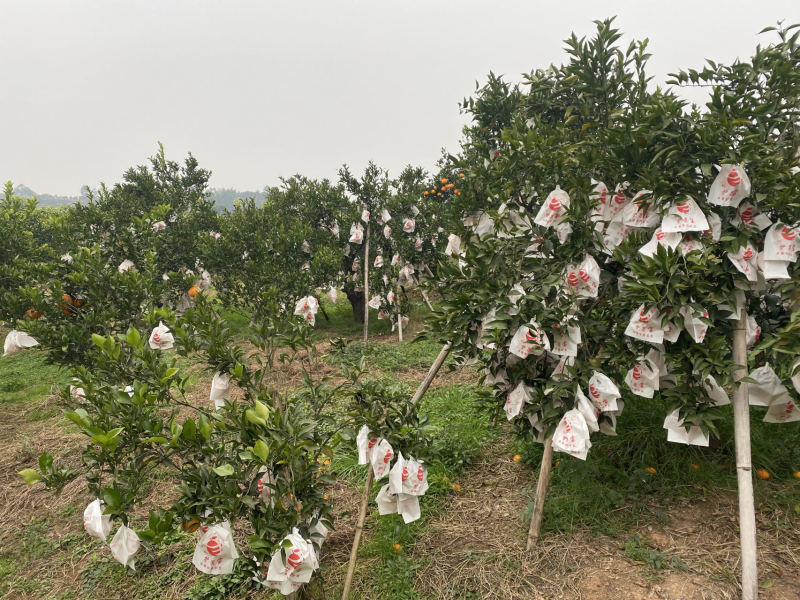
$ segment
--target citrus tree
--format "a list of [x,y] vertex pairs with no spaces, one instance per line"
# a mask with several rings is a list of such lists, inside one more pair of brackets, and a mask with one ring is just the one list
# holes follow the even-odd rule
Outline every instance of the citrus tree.
[[[781,271],[778,280],[756,293],[758,269],[753,261],[749,283],[740,260],[755,261],[769,229],[778,244],[791,243],[797,222],[795,165],[797,147],[796,36],[782,30],[780,43],[758,51],[752,62],[677,74],[676,80],[713,86],[707,110],[691,108],[672,92],[648,89],[646,43],[637,41],[624,49],[616,46],[621,34],[606,20],[591,40],[567,39],[568,64],[527,75],[524,92],[493,77],[465,107],[474,117],[456,164],[466,172],[463,225],[453,259],[439,266],[445,299],[430,327],[464,359],[481,360],[500,407],[520,433],[546,443],[545,464],[550,446],[584,459],[594,431],[612,434],[624,403],[659,394],[674,406],[665,423],[672,441],[705,444],[717,418],[724,417],[725,388],[736,390],[734,373],[741,364],[732,353],[735,319],[746,298],[755,319],[768,320],[781,337],[761,347],[783,355],[777,370],[787,378],[796,359],[787,335],[796,275]],[[536,507],[541,512],[548,471],[542,469]],[[535,512],[529,544],[536,538]],[[792,258],[783,257],[784,267],[793,268]]]

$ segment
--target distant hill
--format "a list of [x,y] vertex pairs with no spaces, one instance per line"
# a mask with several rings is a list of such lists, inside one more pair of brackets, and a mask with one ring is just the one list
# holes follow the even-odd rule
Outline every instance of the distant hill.
[[[216,210],[221,212],[224,209],[232,210],[236,199],[243,198],[255,198],[256,202],[260,204],[264,201],[265,196],[264,192],[247,191],[241,191],[230,188],[212,188],[209,192],[216,205]],[[36,196],[37,200],[40,205],[53,207],[66,205],[76,203],[86,199],[86,195],[76,196],[62,196],[47,194],[38,194],[24,184],[19,184],[14,187],[14,194],[26,198]]]
[[14,187],[14,194],[26,198],[36,196],[39,205],[56,207],[79,202],[85,196],[75,197],[62,196],[47,194],[37,194],[30,188],[22,184],[19,184]]

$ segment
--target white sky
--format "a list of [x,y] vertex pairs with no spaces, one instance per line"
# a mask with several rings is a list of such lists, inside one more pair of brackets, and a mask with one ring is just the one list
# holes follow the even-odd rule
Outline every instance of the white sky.
[[756,32],[782,18],[788,23],[800,22],[800,1],[569,1],[457,1],[225,0],[0,0],[0,180],[26,184],[39,193],[78,195],[82,186],[117,182],[128,167],[145,162],[163,141],[168,157],[180,161],[190,150],[205,168],[213,170],[211,186],[260,189],[294,173],[333,178],[342,162],[360,170],[370,158],[396,175],[407,162],[432,168],[443,147],[455,151],[464,119],[456,106],[490,70],[517,81],[521,73],[565,60],[562,41],[571,33],[591,34],[594,20],[618,14],[617,24],[625,33],[625,46],[632,37],[650,39],[650,73],[661,83],[672,70],[701,66],[705,58],[724,61],[750,56],[759,40]]

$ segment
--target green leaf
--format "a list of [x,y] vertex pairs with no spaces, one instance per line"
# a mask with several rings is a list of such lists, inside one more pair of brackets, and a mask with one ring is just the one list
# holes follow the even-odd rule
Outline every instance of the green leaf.
[[121,495],[119,491],[113,488],[103,488],[103,500],[106,505],[108,510],[112,512],[118,510],[121,506],[122,502]]
[[190,442],[194,441],[196,437],[196,432],[197,430],[195,422],[192,418],[188,418],[183,424],[183,429],[181,435],[184,439]]
[[263,419],[268,419],[270,414],[269,409],[266,405],[256,399],[255,404],[255,411],[257,415]]
[[98,334],[93,333],[91,337],[92,337],[92,341],[97,347],[102,348],[105,341],[104,337]]
[[251,409],[247,409],[245,412],[245,416],[248,421],[253,424],[260,425],[266,425],[266,420],[258,416],[258,415],[255,411]]
[[141,340],[141,336],[136,328],[130,327],[126,335],[126,340],[129,345],[133,347],[138,347],[139,343]]
[[252,449],[253,453],[261,459],[262,461],[266,461],[269,453],[269,449],[266,443],[262,440],[258,440],[255,444]]
[[223,477],[229,476],[234,474],[234,468],[230,464],[226,464],[212,469],[217,475]]
[[17,473],[24,480],[27,485],[32,485],[38,482],[43,481],[42,475],[37,471],[31,468],[27,468]]

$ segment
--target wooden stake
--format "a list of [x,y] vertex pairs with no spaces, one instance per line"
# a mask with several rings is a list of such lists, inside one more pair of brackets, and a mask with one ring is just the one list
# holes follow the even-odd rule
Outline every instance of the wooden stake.
[[357,553],[361,538],[371,491],[371,487],[373,479],[373,471],[371,465],[367,464],[368,472],[360,507],[358,519],[356,526],[355,534],[348,565],[342,596],[342,600],[347,600],[349,595],[356,562]]
[[443,347],[439,354],[430,368],[428,373],[423,381],[418,388],[411,400],[412,404],[416,405],[420,401],[438,372],[449,353],[451,349],[451,345],[448,341]]
[[364,243],[365,243],[364,256],[365,257],[364,264],[364,321],[363,340],[365,343],[368,339],[369,307],[369,283],[368,279],[369,271],[369,251],[370,229],[370,223],[368,220],[367,224]]
[[[373,472],[370,464],[368,467],[368,473],[364,491],[361,502],[354,539],[352,547],[341,600],[348,600],[353,577],[358,549],[362,534],[373,481]],[[440,369],[450,350],[450,343],[447,343],[442,349],[434,362],[424,380],[420,385],[412,398],[412,404],[417,404],[427,390],[439,369]]]
[[395,305],[397,308],[397,316],[398,338],[399,342],[403,342],[403,334],[402,317],[400,313],[400,307],[399,290],[395,289]]
[[427,306],[432,313],[434,310],[432,305],[425,291],[426,290],[420,290],[424,301]]
[[[747,382],[738,383],[733,400],[734,430],[738,487],[742,580],[742,600],[756,600],[758,592],[756,547],[757,543],[752,473],[749,398],[749,391]],[[738,381],[747,375],[746,325],[747,317],[746,312],[743,308],[733,334],[733,363],[743,366],[734,373],[734,380]]]
[[540,533],[545,500],[548,488],[553,458],[552,435],[545,440],[544,449],[537,486],[533,510],[527,539],[526,550],[530,551],[538,540]]

